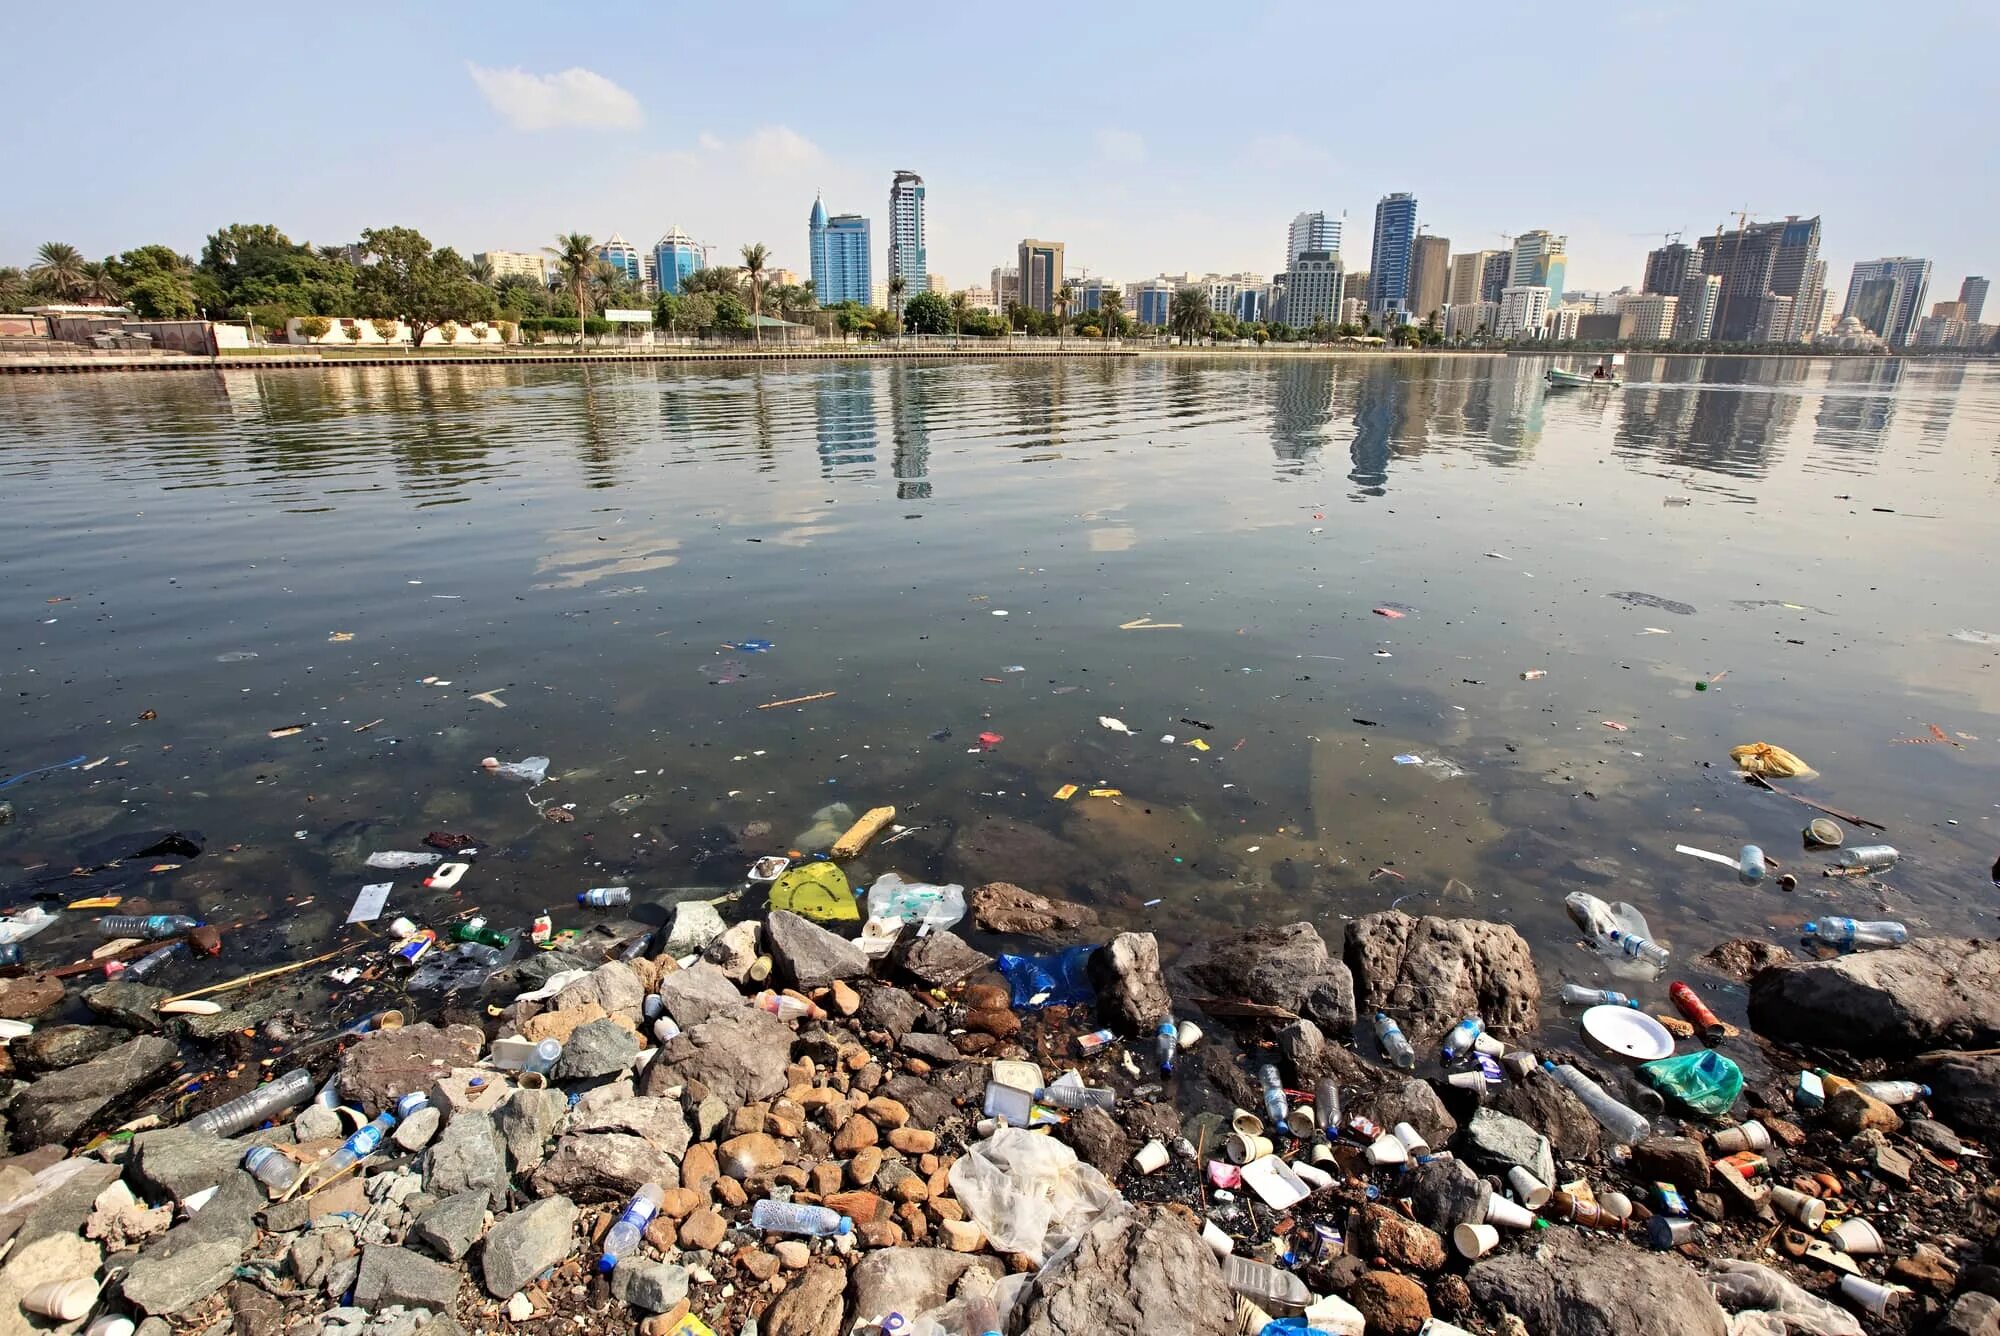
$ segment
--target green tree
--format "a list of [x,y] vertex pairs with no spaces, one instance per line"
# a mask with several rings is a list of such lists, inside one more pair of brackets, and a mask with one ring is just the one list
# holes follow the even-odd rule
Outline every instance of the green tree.
[[409,327],[412,348],[420,348],[427,331],[456,316],[484,315],[492,294],[472,281],[466,273],[463,259],[451,248],[433,250],[431,243],[413,228],[393,227],[363,231],[362,244],[373,261],[362,270],[356,292],[379,315],[400,315]]
[[718,318],[717,306],[718,298],[715,294],[703,291],[682,294],[680,301],[680,318],[686,328],[698,331],[711,329],[716,326]]
[[243,312],[254,306],[280,306],[296,314],[345,315],[355,310],[357,273],[344,247],[316,247],[290,241],[277,227],[267,224],[232,224],[209,236],[192,279],[199,303],[219,314]]
[[1122,312],[1122,292],[1117,287],[1108,285],[1100,290],[1100,310],[1105,317],[1107,335],[1115,337],[1123,335],[1124,323]]
[[950,294],[949,303],[952,319],[952,330],[955,335],[963,332],[966,320],[971,313],[969,293],[963,289]]
[[682,298],[674,294],[662,292],[656,299],[653,308],[653,322],[656,329],[662,329],[672,332],[677,332],[678,322],[681,317]]
[[358,345],[364,337],[364,333],[359,321],[350,319],[344,322],[344,336],[352,343]]
[[0,267],[0,311],[13,310],[30,303],[30,284],[25,274],[16,266]]
[[1213,315],[1206,291],[1192,286],[1184,286],[1174,292],[1169,304],[1168,325],[1171,331],[1184,342],[1190,342],[1206,333],[1212,325]]
[[501,278],[494,288],[498,308],[515,316],[541,315],[549,312],[550,302],[548,290],[540,281],[525,275],[511,274]]
[[88,264],[76,247],[63,242],[47,242],[38,247],[36,262],[28,270],[31,281],[56,302],[73,302],[84,296],[90,283],[85,270]]
[[750,313],[739,297],[732,293],[726,293],[712,298],[714,306],[713,327],[735,333],[745,332],[751,328]]
[[397,337],[399,326],[398,321],[392,318],[375,318],[369,322],[378,339],[384,343],[388,343]]
[[[749,243],[741,248],[743,270],[748,282],[752,318],[760,317],[764,274],[768,257],[767,249],[763,243]],[[761,339],[761,328],[753,323],[753,333]]]
[[904,327],[910,333],[935,335],[949,333],[953,326],[953,316],[949,302],[940,294],[927,291],[916,294],[905,303],[902,319]]
[[490,261],[482,255],[474,257],[466,262],[467,276],[483,286],[491,287],[495,285],[495,275]]
[[887,285],[887,293],[889,301],[889,311],[894,312],[900,311],[903,304],[903,297],[908,285],[906,276],[897,273],[889,279]]
[[704,293],[712,296],[735,295],[739,292],[741,271],[732,267],[723,266],[714,268],[698,270],[684,276],[679,284],[682,295]]
[[1053,295],[1051,303],[1057,324],[1057,333],[1061,333],[1064,320],[1075,304],[1079,289],[1075,281],[1066,279]]
[[87,262],[82,266],[85,288],[84,296],[87,301],[108,306],[117,302],[122,294],[122,287],[113,269],[113,261],[108,260]]
[[577,342],[581,344],[585,328],[584,323],[590,308],[591,284],[598,258],[592,238],[587,233],[558,234],[556,245],[545,249],[555,258],[559,280],[574,301],[578,325]]

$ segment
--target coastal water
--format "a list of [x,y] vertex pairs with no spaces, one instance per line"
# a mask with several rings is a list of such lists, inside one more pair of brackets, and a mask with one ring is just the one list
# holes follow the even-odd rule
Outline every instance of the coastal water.
[[[573,927],[584,888],[629,883],[642,904],[733,890],[752,855],[786,850],[825,804],[894,805],[915,834],[858,859],[851,873],[1017,883],[1096,904],[1113,927],[1157,931],[1169,954],[1220,925],[1311,920],[1336,943],[1346,919],[1384,907],[1511,920],[1528,936],[1547,981],[1600,978],[1561,910],[1569,889],[1635,903],[1683,959],[1738,933],[1796,946],[1801,922],[1827,912],[1904,919],[1917,933],[1992,933],[2000,767],[2000,530],[2000,367],[1882,361],[1632,359],[1625,389],[1546,392],[1538,359],[1359,356],[740,366],[417,368],[0,379],[0,801],[0,884],[10,905],[105,879],[63,878],[184,831],[204,852],[128,860],[110,877],[131,901],[233,924],[232,956],[179,969],[177,988],[334,945],[372,850],[417,849],[428,831],[470,833],[484,851],[455,893],[395,873],[387,912],[429,922],[473,904],[510,927],[546,905]],[[1821,773],[1795,790],[1880,823],[1904,859],[1876,882],[1826,879],[1798,835],[1813,811],[1742,783],[1728,749],[1760,739],[1792,749]],[[1749,842],[1801,879],[1794,893],[1674,851],[1680,843],[1732,856]],[[69,920],[29,944],[30,959],[73,960],[93,936]],[[549,755],[553,782],[531,791],[479,762]]]

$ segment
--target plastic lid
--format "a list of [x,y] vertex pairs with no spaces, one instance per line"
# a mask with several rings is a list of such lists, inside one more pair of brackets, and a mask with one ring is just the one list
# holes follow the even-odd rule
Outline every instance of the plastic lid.
[[1812,934],[1816,932],[1818,927],[1818,921],[1807,921],[1802,928],[1802,932],[1806,934]]
[[836,1233],[838,1235],[846,1235],[851,1233],[853,1228],[853,1223],[850,1217],[841,1216]]
[[619,1259],[614,1254],[606,1253],[600,1256],[596,1265],[596,1270],[601,1274],[609,1274],[616,1268]]

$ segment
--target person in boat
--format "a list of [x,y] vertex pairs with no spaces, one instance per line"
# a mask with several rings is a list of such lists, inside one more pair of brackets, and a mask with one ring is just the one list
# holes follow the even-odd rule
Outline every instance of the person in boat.
[[1593,379],[1603,380],[1608,378],[1608,373],[1606,368],[1603,364],[1599,364],[1593,371]]

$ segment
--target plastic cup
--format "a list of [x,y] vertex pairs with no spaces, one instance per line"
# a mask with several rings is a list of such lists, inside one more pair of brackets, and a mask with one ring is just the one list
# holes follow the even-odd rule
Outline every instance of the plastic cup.
[[1518,1202],[1496,1194],[1489,1196],[1485,1216],[1485,1223],[1513,1229],[1526,1229],[1532,1227],[1535,1217],[1530,1209]]
[[1201,1235],[1203,1241],[1218,1258],[1228,1256],[1233,1250],[1233,1239],[1211,1220],[1204,1224]]
[[539,1090],[547,1087],[547,1076],[541,1072],[524,1070],[517,1075],[516,1082],[519,1089],[528,1090]]
[[1233,1131],[1247,1135],[1260,1135],[1264,1129],[1263,1121],[1257,1115],[1239,1107],[1231,1112],[1230,1125]]
[[1195,1023],[1184,1019],[1177,1024],[1177,1044],[1179,1049],[1183,1051],[1191,1050],[1202,1040],[1204,1031]]
[[1773,1187],[1769,1199],[1777,1209],[1809,1230],[1817,1230],[1824,1221],[1826,1214],[1826,1203],[1821,1199],[1788,1187]]
[[1151,1174],[1165,1167],[1169,1160],[1169,1153],[1165,1145],[1155,1138],[1144,1145],[1133,1157],[1133,1163],[1142,1174]]
[[1500,1239],[1499,1230],[1492,1225],[1484,1223],[1463,1223],[1454,1227],[1452,1234],[1454,1246],[1461,1255],[1468,1260],[1477,1259],[1497,1246]]
[[1866,1255],[1880,1253],[1883,1249],[1884,1243],[1879,1233],[1868,1220],[1856,1217],[1844,1220],[1829,1232],[1829,1236],[1835,1245],[1843,1251],[1856,1255]]
[[1244,1165],[1273,1152],[1274,1148],[1271,1139],[1260,1135],[1232,1132],[1225,1142],[1225,1153],[1235,1165]]
[[1473,1048],[1475,1052],[1498,1058],[1502,1057],[1507,1051],[1505,1042],[1487,1032],[1483,1032],[1474,1038]]
[[1838,1285],[1843,1295],[1858,1303],[1870,1313],[1878,1316],[1884,1314],[1890,1302],[1906,1291],[1898,1287],[1885,1286],[1856,1275],[1844,1275]]
[[1452,1072],[1447,1078],[1448,1084],[1463,1089],[1478,1091],[1485,1091],[1487,1084],[1483,1073],[1477,1070]]
[[1771,1146],[1771,1138],[1767,1129],[1758,1121],[1750,1120],[1736,1127],[1722,1129],[1714,1134],[1713,1141],[1716,1148],[1726,1154],[1736,1153],[1744,1151],[1763,1151]]
[[133,1336],[136,1326],[134,1320],[121,1314],[104,1314],[93,1320],[85,1330],[84,1336]]
[[94,1278],[84,1277],[45,1283],[29,1290],[20,1301],[22,1307],[32,1313],[64,1322],[75,1321],[85,1316],[95,1304],[101,1286]]
[[1317,1131],[1317,1118],[1315,1109],[1311,1105],[1301,1104],[1295,1106],[1290,1110],[1287,1122],[1287,1128],[1294,1137],[1304,1140],[1313,1138]]
[[1309,1154],[1311,1162],[1316,1165],[1322,1165],[1335,1164],[1337,1160],[1330,1145],[1322,1140],[1314,1143]]
[[1632,1201],[1623,1193],[1615,1190],[1604,1193],[1597,1201],[1601,1211],[1615,1220],[1622,1221],[1630,1219],[1633,1213]]
[[1426,1139],[1408,1122],[1399,1122],[1392,1129],[1392,1133],[1405,1147],[1411,1155],[1420,1155],[1428,1152],[1430,1148]]
[[1515,1166],[1507,1173],[1507,1181],[1519,1201],[1529,1209],[1537,1209],[1547,1202],[1551,1194],[1550,1188],[1542,1183],[1525,1167]]
[[1377,1139],[1367,1148],[1367,1156],[1371,1164],[1379,1166],[1409,1163],[1409,1151],[1402,1141],[1393,1135],[1385,1134]]

